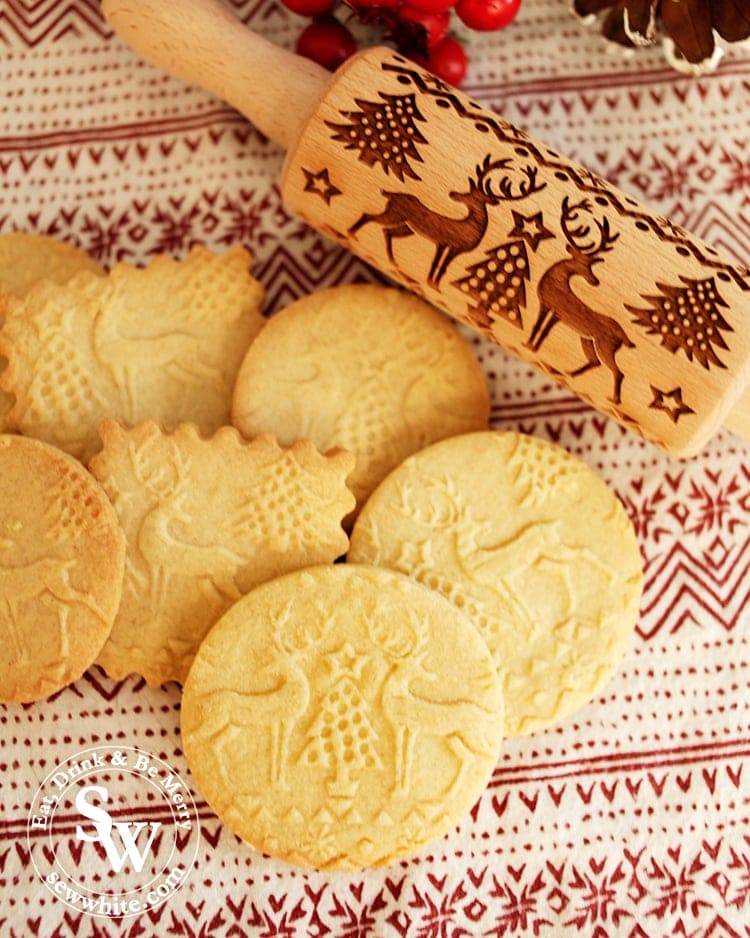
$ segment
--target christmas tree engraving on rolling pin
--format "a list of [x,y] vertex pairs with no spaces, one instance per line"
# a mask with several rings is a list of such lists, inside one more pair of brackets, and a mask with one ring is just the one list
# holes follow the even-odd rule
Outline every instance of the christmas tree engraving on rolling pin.
[[[716,251],[581,166],[576,165],[391,50],[372,48],[352,58],[333,75],[251,33],[217,0],[189,0],[178,7],[158,0],[133,8],[121,1],[103,0],[103,11],[116,31],[150,61],[217,94],[238,108],[265,134],[288,150],[280,188],[287,208],[389,276],[567,386],[588,403],[672,453],[688,457],[698,451],[722,423],[750,438],[750,337],[750,271],[719,257]],[[275,88],[268,75],[284,75]]]
[[[347,149],[358,151],[358,158],[370,165],[378,163],[387,175],[390,171],[402,182],[406,176],[419,181],[420,177],[413,163],[423,162],[418,146],[427,142],[417,125],[425,120],[417,108],[415,94],[389,95],[380,93],[381,101],[356,100],[357,110],[347,113],[348,123],[330,124],[334,139],[344,144]],[[379,146],[380,141],[388,145]]]

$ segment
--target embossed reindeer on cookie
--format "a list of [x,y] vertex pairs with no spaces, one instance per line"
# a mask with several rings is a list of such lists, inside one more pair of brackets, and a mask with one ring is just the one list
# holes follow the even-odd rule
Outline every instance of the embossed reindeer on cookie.
[[160,462],[152,456],[148,444],[141,449],[132,451],[133,468],[136,477],[154,499],[141,520],[137,535],[138,550],[145,563],[152,607],[155,614],[163,610],[169,592],[171,579],[177,571],[173,567],[175,552],[179,552],[179,575],[196,581],[211,594],[225,601],[236,601],[241,596],[234,578],[244,559],[240,553],[217,543],[210,537],[200,540],[206,532],[196,524],[195,515],[184,505],[189,499],[190,460],[175,446],[170,447],[168,460]]
[[619,405],[624,374],[616,361],[617,352],[623,347],[632,348],[636,347],[617,320],[592,308],[575,293],[571,281],[578,276],[595,287],[601,284],[593,269],[594,265],[603,261],[602,255],[610,251],[619,234],[611,234],[608,220],[594,220],[599,236],[591,239],[591,226],[580,220],[580,213],[589,211],[591,207],[587,199],[571,204],[566,195],[562,203],[561,226],[570,256],[552,265],[541,277],[537,289],[539,312],[526,346],[537,353],[556,324],[561,322],[579,334],[586,361],[583,365],[570,373],[570,377],[576,377],[603,363],[612,372],[614,380],[612,403]]
[[248,668],[241,682],[231,686],[214,689],[211,693],[215,702],[208,713],[203,730],[205,740],[213,747],[220,770],[225,776],[224,753],[244,733],[257,733],[270,726],[267,744],[270,749],[270,775],[267,781],[277,789],[288,788],[286,773],[290,765],[290,742],[294,728],[307,709],[310,698],[309,680],[297,660],[320,639],[328,624],[322,620],[307,630],[295,631],[292,626],[292,604],[288,603],[275,616],[276,638],[253,668]]
[[22,640],[22,630],[20,626],[24,604],[43,596],[47,596],[56,612],[59,630],[59,652],[62,658],[70,654],[70,639],[68,628],[69,607],[73,604],[81,604],[100,620],[106,620],[106,615],[87,592],[75,588],[71,581],[71,571],[75,566],[75,559],[54,555],[37,557],[24,563],[17,560],[18,549],[14,540],[0,536],[0,609],[5,611],[4,622],[8,637],[21,664],[29,661],[29,652]]
[[412,618],[413,639],[396,645],[386,626],[372,626],[373,634],[392,660],[392,667],[384,682],[381,696],[384,715],[393,728],[395,737],[394,759],[396,779],[393,793],[395,798],[405,798],[410,793],[417,738],[421,735],[433,736],[443,739],[456,764],[456,772],[446,792],[448,798],[461,788],[473,757],[477,755],[495,755],[493,742],[486,738],[486,720],[491,708],[485,706],[482,697],[484,689],[492,684],[492,673],[475,676],[472,690],[464,688],[460,691],[436,687],[436,675],[425,666],[423,660],[428,650],[428,642],[419,622]]
[[350,237],[366,225],[374,222],[382,227],[389,259],[394,265],[393,240],[418,234],[435,244],[435,251],[427,279],[428,286],[438,287],[450,264],[459,255],[471,252],[479,245],[485,234],[489,219],[488,208],[502,202],[519,200],[542,188],[536,181],[537,169],[531,165],[522,168],[524,178],[515,192],[510,176],[505,172],[496,189],[492,185],[492,175],[498,171],[507,170],[512,161],[508,158],[493,160],[488,153],[481,165],[476,166],[474,177],[469,178],[467,191],[449,191],[449,198],[466,206],[466,214],[458,217],[443,214],[426,206],[418,195],[399,191],[381,190],[386,199],[386,206],[381,213],[363,213],[348,231]]

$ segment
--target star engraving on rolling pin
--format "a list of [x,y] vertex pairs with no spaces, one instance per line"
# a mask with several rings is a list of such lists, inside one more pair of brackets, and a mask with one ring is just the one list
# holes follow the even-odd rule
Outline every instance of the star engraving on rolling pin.
[[653,395],[653,399],[650,405],[651,409],[663,411],[676,425],[681,416],[690,415],[696,412],[684,402],[682,388],[678,387],[668,391],[664,391],[651,385],[650,388]]
[[343,193],[341,190],[331,183],[328,169],[325,168],[317,172],[312,171],[302,167],[302,171],[305,177],[304,191],[312,193],[319,196],[325,201],[326,205],[330,205],[332,198]]
[[508,236],[523,239],[535,252],[541,240],[554,238],[555,234],[544,225],[542,210],[532,215],[526,216],[513,209],[512,214],[514,225]]

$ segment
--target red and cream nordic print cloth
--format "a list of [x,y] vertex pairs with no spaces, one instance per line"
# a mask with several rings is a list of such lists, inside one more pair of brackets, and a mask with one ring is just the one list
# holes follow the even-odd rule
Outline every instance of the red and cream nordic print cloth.
[[[750,448],[723,431],[691,462],[670,459],[479,338],[475,344],[492,388],[494,426],[522,430],[553,440],[581,457],[614,487],[634,521],[644,556],[646,584],[639,626],[620,670],[599,699],[550,732],[506,742],[490,785],[461,828],[411,861],[363,874],[327,875],[298,871],[259,855],[228,832],[194,791],[201,833],[196,863],[183,887],[155,909],[119,920],[81,912],[52,895],[30,862],[26,829],[30,804],[43,777],[75,753],[98,746],[132,747],[155,754],[190,782],[180,747],[178,688],[150,689],[137,677],[115,684],[96,668],[50,701],[0,708],[0,936],[336,936],[340,938],[585,935],[594,938],[748,938],[750,919]],[[268,313],[318,286],[376,277],[365,266],[287,214],[276,189],[282,154],[226,105],[139,62],[102,24],[96,0],[4,0],[0,7],[0,230],[29,229],[73,239],[107,266],[120,259],[141,263],[159,251],[181,257],[195,241],[219,250],[240,241],[254,253],[254,272],[266,287]],[[750,50],[734,49],[715,73],[693,79],[670,70],[657,51],[625,59],[571,17],[565,0],[525,0],[518,22],[503,34],[470,37],[471,67],[466,90],[566,155],[579,160],[741,262],[750,262]],[[274,0],[231,0],[240,18],[289,47],[301,24]],[[81,841],[69,863],[86,864]]]

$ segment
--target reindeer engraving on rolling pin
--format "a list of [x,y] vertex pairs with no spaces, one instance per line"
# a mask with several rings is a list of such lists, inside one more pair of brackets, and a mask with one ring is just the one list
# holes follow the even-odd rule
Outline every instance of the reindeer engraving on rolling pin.
[[464,191],[453,190],[448,193],[451,199],[466,206],[466,214],[458,217],[443,214],[425,206],[417,195],[401,191],[380,190],[386,201],[386,207],[379,213],[363,213],[347,231],[353,237],[365,224],[376,223],[382,227],[389,259],[397,267],[393,251],[393,240],[417,234],[435,243],[435,250],[427,281],[428,285],[438,287],[450,264],[458,256],[472,251],[481,243],[489,222],[488,207],[498,205],[505,201],[517,201],[545,187],[536,180],[537,171],[535,167],[527,166],[520,168],[524,179],[519,183],[517,191],[513,191],[513,181],[506,172],[495,190],[491,183],[491,174],[499,170],[507,170],[512,161],[509,157],[493,160],[488,153],[481,165],[475,166],[475,176],[468,178],[468,189]]
[[586,361],[583,365],[569,373],[570,377],[576,377],[603,363],[612,373],[614,381],[612,403],[620,404],[624,375],[615,358],[621,348],[636,348],[618,321],[592,308],[574,292],[571,282],[577,275],[593,286],[598,286],[600,282],[593,269],[594,265],[603,261],[602,255],[611,250],[619,234],[611,234],[608,220],[594,220],[599,235],[592,238],[591,226],[580,220],[580,213],[589,211],[591,206],[587,199],[571,204],[566,195],[562,203],[561,226],[570,256],[553,264],[540,278],[537,288],[539,312],[525,347],[537,353],[556,324],[561,322],[579,334]]

